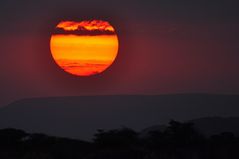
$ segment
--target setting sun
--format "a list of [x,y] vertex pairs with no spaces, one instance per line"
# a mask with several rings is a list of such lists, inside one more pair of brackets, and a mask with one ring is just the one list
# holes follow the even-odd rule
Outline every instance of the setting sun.
[[71,74],[79,76],[88,76],[100,73],[107,69],[114,61],[117,55],[118,51],[118,38],[115,32],[115,30],[108,22],[100,20],[92,20],[90,21],[82,21],[78,22],[72,21],[63,21],[59,23],[56,27],[54,32],[51,37],[50,43],[50,47],[52,55],[56,63],[65,71]]

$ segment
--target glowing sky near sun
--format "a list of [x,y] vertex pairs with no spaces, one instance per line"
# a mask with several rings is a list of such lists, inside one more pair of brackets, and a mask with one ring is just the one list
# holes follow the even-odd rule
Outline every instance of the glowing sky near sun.
[[50,42],[50,47],[52,55],[56,63],[65,71],[71,74],[79,76],[87,76],[97,74],[102,72],[108,68],[112,64],[115,59],[117,55],[118,49],[118,38],[113,27],[109,23],[105,21],[99,20],[92,20],[90,21],[83,21],[79,22],[69,21],[63,21],[59,23],[56,27],[54,34],[52,34]]

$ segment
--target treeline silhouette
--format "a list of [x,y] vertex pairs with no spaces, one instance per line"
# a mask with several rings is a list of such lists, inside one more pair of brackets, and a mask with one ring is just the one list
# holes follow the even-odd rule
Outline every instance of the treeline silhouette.
[[206,137],[199,133],[194,127],[192,123],[184,122],[184,123],[172,120],[164,130],[157,130],[149,131],[145,134],[140,133],[128,128],[124,128],[111,130],[98,130],[94,137],[93,141],[89,142],[73,139],[49,136],[44,134],[34,134],[23,132],[25,131],[9,128],[0,130],[0,159],[239,159],[239,138],[230,132],[226,132],[208,137]]

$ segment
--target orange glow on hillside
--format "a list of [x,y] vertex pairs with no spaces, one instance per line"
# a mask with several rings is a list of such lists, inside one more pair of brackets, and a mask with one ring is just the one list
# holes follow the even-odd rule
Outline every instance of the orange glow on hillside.
[[65,71],[71,74],[79,76],[87,76],[97,74],[102,72],[108,68],[112,64],[115,59],[117,55],[118,49],[118,38],[116,34],[108,35],[102,33],[102,35],[83,35],[67,34],[68,31],[74,30],[84,26],[85,29],[92,30],[107,30],[114,31],[114,28],[107,22],[99,20],[95,20],[91,21],[73,22],[69,21],[60,22],[57,27],[63,28],[66,32],[65,34],[52,34],[50,42],[50,47],[52,55],[56,63]]

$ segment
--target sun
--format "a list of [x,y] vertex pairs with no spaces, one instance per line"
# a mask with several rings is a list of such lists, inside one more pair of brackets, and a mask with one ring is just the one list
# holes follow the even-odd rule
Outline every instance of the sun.
[[83,21],[60,21],[55,28],[50,40],[50,48],[52,56],[56,63],[61,68],[66,72],[78,76],[89,76],[101,73],[107,69],[114,61],[118,53],[118,49],[119,45],[118,37],[113,26],[109,22],[101,20],[85,20]]

